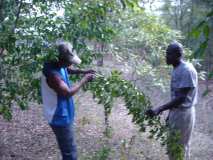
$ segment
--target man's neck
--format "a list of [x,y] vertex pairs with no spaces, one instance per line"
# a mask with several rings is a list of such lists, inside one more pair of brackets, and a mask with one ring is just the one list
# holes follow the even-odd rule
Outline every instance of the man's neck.
[[180,60],[173,64],[173,68],[176,68],[181,64],[182,60],[181,58]]
[[61,62],[59,61],[50,61],[50,62],[54,67],[58,68],[62,68],[63,66]]
[[61,68],[65,68],[65,67],[64,63],[60,60],[59,60],[55,62],[56,67]]

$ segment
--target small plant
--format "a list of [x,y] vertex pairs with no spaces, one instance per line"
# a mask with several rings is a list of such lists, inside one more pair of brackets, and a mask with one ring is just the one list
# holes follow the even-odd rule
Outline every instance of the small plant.
[[125,140],[122,141],[121,148],[121,156],[120,160],[129,160],[130,158],[130,153],[132,149],[133,144],[134,146],[136,136],[132,136],[129,142],[128,142]]
[[112,138],[113,132],[113,128],[109,125],[108,124],[105,128],[104,133],[103,131],[104,136],[106,136],[108,138]]
[[169,133],[167,140],[167,148],[169,156],[176,160],[183,160],[184,155],[184,151],[183,146],[184,145],[180,144],[180,132],[178,131],[172,131],[167,133]]
[[80,124],[83,126],[88,125],[86,124],[90,124],[90,120],[86,117],[85,116],[80,120]]
[[90,157],[86,157],[86,159],[84,160],[108,160],[109,156],[111,152],[111,148],[107,147],[108,146],[103,146],[100,150],[96,151],[94,156]]

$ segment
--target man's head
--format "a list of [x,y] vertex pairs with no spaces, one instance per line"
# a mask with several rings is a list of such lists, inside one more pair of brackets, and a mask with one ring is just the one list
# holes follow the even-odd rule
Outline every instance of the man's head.
[[171,43],[167,48],[166,53],[166,62],[168,65],[172,64],[170,65],[174,65],[178,63],[182,59],[183,55],[183,47],[180,43],[176,42]]
[[75,50],[73,50],[73,47],[71,43],[62,41],[63,42],[59,42],[57,45],[58,50],[59,54],[59,60],[62,64],[63,62],[63,65],[68,66],[72,64],[80,64],[81,62],[81,60],[77,55]]

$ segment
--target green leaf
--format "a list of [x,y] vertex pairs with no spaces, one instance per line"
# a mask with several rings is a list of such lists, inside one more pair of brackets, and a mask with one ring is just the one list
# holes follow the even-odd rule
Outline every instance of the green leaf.
[[211,11],[207,14],[207,17],[212,17],[213,15],[213,10]]
[[208,95],[211,90],[207,89],[202,93],[202,97],[204,97]]
[[19,102],[18,103],[18,104],[22,110],[26,110],[28,107],[28,103],[26,101],[22,100]]
[[209,35],[209,29],[210,31],[208,24],[206,24],[203,28],[203,32],[206,39],[208,39]]
[[208,44],[208,40],[207,40],[202,43],[201,44],[199,48],[194,52],[194,57],[197,58],[203,58],[204,54]]
[[190,35],[191,35],[195,38],[197,39],[200,35],[202,32],[202,30],[203,26],[207,23],[204,19],[204,21],[202,21],[195,27],[194,27],[190,33]]
[[192,32],[189,34],[191,35],[195,38],[198,39],[196,38],[200,38],[199,37],[202,32],[202,31],[196,28],[193,28]]
[[11,120],[12,118],[12,113],[11,109],[7,106],[0,106],[0,114],[3,114],[3,117],[7,120]]
[[213,71],[211,71],[208,75],[208,79],[209,79],[213,78]]
[[204,26],[207,22],[204,20],[200,22],[196,27],[196,29],[199,29],[203,27],[203,24]]
[[125,2],[128,7],[133,9],[134,7],[134,3],[128,0],[125,0]]
[[82,29],[87,29],[88,27],[88,22],[86,20],[82,20],[84,21],[81,21],[80,26]]

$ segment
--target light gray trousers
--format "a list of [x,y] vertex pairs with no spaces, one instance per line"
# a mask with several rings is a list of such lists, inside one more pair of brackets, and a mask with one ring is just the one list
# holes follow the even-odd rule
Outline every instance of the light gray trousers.
[[[167,124],[168,123],[170,131],[170,133],[173,133],[174,131],[178,131],[180,138],[179,142],[183,147],[183,160],[190,160],[190,142],[195,122],[195,107],[190,107],[192,108],[177,108],[170,110]],[[177,160],[171,155],[168,151],[169,155],[169,160]]]

